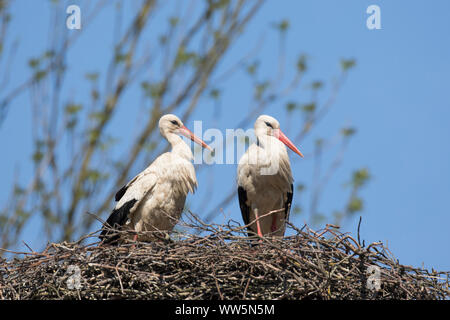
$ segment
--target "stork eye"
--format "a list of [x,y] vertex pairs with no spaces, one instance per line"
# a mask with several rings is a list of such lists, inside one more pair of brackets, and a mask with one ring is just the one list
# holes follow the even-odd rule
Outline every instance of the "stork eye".
[[273,129],[273,128],[272,124],[268,123],[270,122],[265,122],[266,125]]
[[176,120],[172,120],[171,123],[175,125],[179,126],[179,124]]

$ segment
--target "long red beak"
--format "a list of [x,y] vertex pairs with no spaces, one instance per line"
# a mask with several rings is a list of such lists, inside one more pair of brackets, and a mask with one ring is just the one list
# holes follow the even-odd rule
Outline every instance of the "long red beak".
[[212,152],[214,150],[202,140],[195,135],[188,129],[184,126],[183,127],[179,129],[179,133],[205,148],[206,148]]
[[274,130],[274,136],[277,138],[293,151],[302,157],[304,157],[303,155],[300,151],[289,139],[280,129],[276,129],[278,130]]

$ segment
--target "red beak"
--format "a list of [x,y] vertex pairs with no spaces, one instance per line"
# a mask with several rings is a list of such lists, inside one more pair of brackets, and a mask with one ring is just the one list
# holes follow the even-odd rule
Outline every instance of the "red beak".
[[277,138],[293,151],[302,157],[304,157],[303,155],[300,151],[289,139],[280,129],[276,129],[278,130],[274,130],[274,136]]
[[184,126],[183,127],[179,129],[179,133],[205,148],[206,148],[212,152],[214,150],[209,146],[202,140],[196,136],[188,129]]

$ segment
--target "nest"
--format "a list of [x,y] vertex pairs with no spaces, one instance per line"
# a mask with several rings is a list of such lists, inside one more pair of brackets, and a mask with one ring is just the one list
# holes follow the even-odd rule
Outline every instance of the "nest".
[[290,224],[292,235],[282,239],[272,238],[250,241],[246,234],[245,228],[232,221],[225,225],[205,224],[193,214],[189,214],[181,232],[173,233],[171,239],[167,236],[151,243],[131,242],[116,246],[104,246],[94,242],[96,234],[91,234],[73,243],[51,243],[41,252],[22,252],[23,258],[5,259],[0,258],[0,299],[450,299],[449,272],[429,271],[399,264],[386,247],[381,243],[372,243],[367,246],[349,235],[330,225],[320,231],[313,231],[305,225],[301,230]]

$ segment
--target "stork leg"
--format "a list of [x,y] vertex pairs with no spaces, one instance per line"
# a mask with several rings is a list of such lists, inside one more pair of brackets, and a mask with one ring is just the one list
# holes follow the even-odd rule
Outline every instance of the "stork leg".
[[254,210],[256,220],[257,230],[258,235],[259,235],[262,239],[263,235],[261,231],[260,223],[259,219],[258,210],[256,207]]
[[133,242],[134,242],[132,246],[131,245],[131,249],[134,249],[135,248],[138,236],[138,234],[135,234],[133,237]]
[[271,232],[274,233],[277,229],[277,224],[276,226],[277,218],[276,213],[274,213],[273,212],[272,217]]

